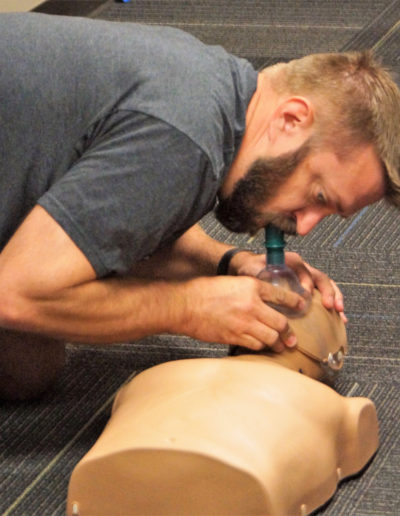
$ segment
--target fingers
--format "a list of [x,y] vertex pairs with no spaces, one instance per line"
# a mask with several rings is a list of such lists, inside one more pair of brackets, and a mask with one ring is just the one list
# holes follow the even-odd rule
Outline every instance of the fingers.
[[259,293],[261,298],[264,302],[273,303],[273,304],[285,306],[292,309],[302,311],[305,307],[305,301],[303,297],[297,293],[280,287],[275,286],[269,283],[260,280],[259,289]]
[[[293,331],[287,322],[286,323],[285,329],[279,334],[280,341],[286,346],[291,348],[296,346],[297,344],[297,338]],[[280,346],[282,351],[284,348]]]
[[334,308],[339,312],[343,312],[344,310],[344,300],[343,295],[341,291],[337,285],[333,280],[330,280],[331,285],[334,291]]
[[297,343],[297,338],[292,329],[291,329],[285,316],[263,303],[263,306],[258,315],[259,319],[260,320],[253,323],[251,329],[251,336],[257,343],[252,342],[258,347],[251,349],[261,349],[268,347],[278,352],[283,351],[285,347],[294,347]]
[[283,305],[295,309],[303,310],[304,304],[304,299],[296,293],[280,288],[259,280],[253,279],[251,284],[256,287],[257,296],[258,300],[251,306],[252,319],[243,332],[236,332],[241,334],[238,341],[234,343],[257,351],[268,347],[277,352],[281,352],[287,347],[294,347],[297,343],[297,338],[288,323],[288,319],[281,313],[275,310],[266,303],[272,303],[276,305]]
[[328,309],[335,309],[339,314],[345,324],[349,321],[344,313],[344,298],[342,293],[336,283],[325,274],[317,269],[314,268],[307,264],[304,265],[309,269],[314,281],[315,287],[320,291],[322,304]]
[[348,320],[348,319],[344,313],[344,299],[343,295],[341,291],[337,285],[333,280],[330,280],[331,282],[332,287],[334,291],[334,307],[337,312],[339,312],[339,314],[344,324],[347,324]]
[[332,280],[324,273],[306,264],[307,267],[310,271],[314,281],[316,288],[320,291],[323,305],[328,309],[335,308],[339,312],[343,312],[344,308],[343,296],[339,288],[336,283]]
[[320,292],[323,305],[327,308],[330,309],[334,308],[340,315],[343,321],[347,324],[348,320],[344,313],[344,300],[343,295],[336,283],[332,280],[323,272],[311,266],[302,260],[302,259],[297,253],[287,252],[285,256],[287,265],[291,267],[295,272],[304,288],[312,293],[313,288],[317,288]]

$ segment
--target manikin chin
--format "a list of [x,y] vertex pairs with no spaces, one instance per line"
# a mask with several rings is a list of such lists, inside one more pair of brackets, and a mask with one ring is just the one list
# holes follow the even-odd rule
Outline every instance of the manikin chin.
[[340,480],[358,472],[368,463],[378,447],[378,426],[374,404],[367,398],[344,398],[320,380],[340,369],[347,347],[345,328],[338,314],[322,307],[319,293],[315,291],[310,311],[304,317],[290,320],[299,342],[298,348],[278,354],[250,354],[244,350],[231,357],[181,360],[158,365],[141,373],[119,391],[114,403],[111,419],[93,447],[75,467],[70,480],[67,511],[70,516],[184,516],[289,516],[309,514],[332,497]]

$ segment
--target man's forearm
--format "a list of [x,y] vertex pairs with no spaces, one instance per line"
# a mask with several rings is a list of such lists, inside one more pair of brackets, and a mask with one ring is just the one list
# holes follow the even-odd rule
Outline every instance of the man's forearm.
[[205,233],[199,225],[195,225],[182,235],[174,244],[155,253],[152,257],[137,264],[132,269],[132,274],[137,277],[141,277],[171,279],[186,279],[201,276],[210,276],[215,275],[219,261],[224,253],[233,246],[217,241]]
[[185,288],[183,283],[176,283],[135,279],[118,279],[94,280],[81,285],[36,298],[22,295],[18,300],[18,318],[2,321],[2,325],[11,329],[42,333],[70,341],[100,343],[119,342],[138,339],[145,336],[160,333],[179,333],[180,323],[184,318],[186,307]]
[[72,340],[80,340],[88,342],[105,342],[139,338],[146,335],[167,331],[178,331],[183,303],[181,293],[184,285],[131,278],[118,278],[98,279],[89,261],[64,231],[40,206],[34,208],[0,254],[0,325],[7,328],[35,332]]

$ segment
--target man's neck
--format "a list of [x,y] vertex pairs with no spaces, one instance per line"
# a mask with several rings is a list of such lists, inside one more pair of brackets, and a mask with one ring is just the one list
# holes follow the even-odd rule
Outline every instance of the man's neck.
[[244,176],[250,166],[257,158],[258,149],[266,150],[268,146],[269,140],[268,129],[270,116],[272,113],[278,97],[271,87],[268,76],[264,73],[259,73],[258,78],[257,89],[251,99],[246,112],[246,126],[244,135],[237,155],[229,170],[224,182],[221,187],[220,192],[223,197],[227,197],[232,191],[236,182]]

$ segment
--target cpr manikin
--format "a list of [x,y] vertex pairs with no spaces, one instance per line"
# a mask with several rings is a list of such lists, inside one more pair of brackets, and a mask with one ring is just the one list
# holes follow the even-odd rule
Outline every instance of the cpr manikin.
[[300,343],[297,350],[287,349],[281,354],[245,354],[223,358],[182,360],[161,364],[143,372],[121,389],[115,400],[111,419],[95,445],[77,465],[70,479],[67,511],[69,515],[116,516],[145,515],[160,516],[231,516],[238,515],[287,516],[308,514],[326,502],[333,494],[340,479],[360,471],[376,451],[378,444],[378,428],[375,407],[367,398],[344,398],[319,380],[329,371],[340,369],[346,349],[345,329],[338,315],[322,307],[319,294],[315,292],[310,310],[304,317],[290,321]]

